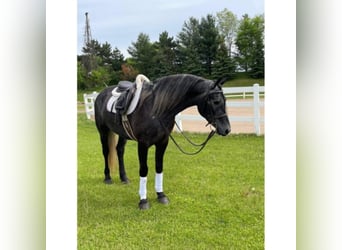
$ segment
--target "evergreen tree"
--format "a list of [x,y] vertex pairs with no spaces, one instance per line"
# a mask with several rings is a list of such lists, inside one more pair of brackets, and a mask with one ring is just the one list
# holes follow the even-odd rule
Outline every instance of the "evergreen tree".
[[159,35],[159,41],[154,44],[156,49],[155,62],[156,67],[155,70],[155,77],[158,77],[171,74],[176,73],[176,54],[175,49],[177,45],[177,44],[173,39],[173,37],[169,37],[167,31],[165,31]]
[[126,59],[117,47],[113,48],[108,42],[101,44],[96,40],[92,40],[82,48],[82,55],[77,55],[77,87],[83,89],[116,84],[120,79],[134,80],[138,73],[145,74],[151,79],[176,73],[188,73],[214,79],[222,77],[233,78],[238,66],[246,71],[251,77],[264,78],[264,16],[262,15],[251,18],[246,14],[239,23],[235,14],[226,9],[217,13],[216,18],[212,15],[208,15],[199,19],[192,17],[185,21],[176,39],[170,36],[166,30],[159,35],[159,40],[153,43],[150,40],[149,35],[142,33],[138,35],[137,41],[132,43],[127,50],[131,57]]
[[84,54],[82,58],[82,63],[84,66],[87,72],[87,74],[91,74],[92,70],[93,70],[97,68],[97,57],[96,59],[99,49],[100,51],[100,45],[98,41],[96,40],[91,40],[90,42],[86,44],[86,46],[82,48],[82,51]]
[[112,62],[112,49],[111,45],[107,42],[104,42],[106,43],[100,45],[96,55],[100,58],[100,64],[101,66],[106,65],[110,65]]
[[191,17],[188,21],[183,23],[182,31],[178,35],[177,57],[177,61],[182,73],[189,73],[197,75],[203,75],[203,68],[201,60],[199,53],[198,44],[200,43],[199,22],[195,17]]
[[229,57],[228,54],[228,49],[224,41],[224,39],[222,39],[218,49],[215,61],[213,65],[213,75],[212,73],[213,78],[218,79],[222,77],[226,77],[228,79],[226,80],[233,79],[235,75],[235,73],[236,67],[233,58]]
[[120,80],[124,80],[121,66],[125,63],[124,57],[120,50],[116,47],[115,47],[112,52],[111,55],[111,62],[110,81],[110,85],[112,85],[117,84]]
[[206,18],[202,18],[200,23],[199,28],[200,39],[198,45],[199,56],[200,56],[201,60],[204,64],[204,67],[206,76],[211,76],[212,74],[212,66],[215,59],[218,48],[220,42],[219,37],[219,33],[217,28],[215,24],[215,20],[213,16],[211,15],[207,15]]
[[124,58],[120,51],[116,48],[112,51],[111,45],[107,42],[100,44],[97,40],[93,40],[82,50],[84,54],[78,57],[78,87],[82,89],[88,88],[101,87],[115,84],[122,79],[123,75],[121,71],[121,66],[124,62]]
[[150,41],[150,39],[148,35],[143,33],[140,33],[136,42],[132,42],[132,46],[130,46],[129,45],[128,52],[132,57],[132,59],[135,64],[135,68],[141,73],[145,75],[150,78],[151,78],[151,74],[152,76],[154,72],[154,63],[155,49],[153,45]]
[[112,60],[111,65],[112,63],[112,69],[115,71],[120,71],[121,69],[121,65],[125,62],[124,57],[120,50],[116,47],[115,47],[112,52]]

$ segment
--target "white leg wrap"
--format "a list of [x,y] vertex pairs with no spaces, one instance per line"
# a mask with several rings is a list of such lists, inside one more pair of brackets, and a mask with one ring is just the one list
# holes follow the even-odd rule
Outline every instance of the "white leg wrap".
[[147,177],[140,177],[140,182],[139,191],[140,199],[147,199]]
[[155,188],[156,192],[163,192],[163,173],[157,174],[159,173],[156,173],[155,178]]

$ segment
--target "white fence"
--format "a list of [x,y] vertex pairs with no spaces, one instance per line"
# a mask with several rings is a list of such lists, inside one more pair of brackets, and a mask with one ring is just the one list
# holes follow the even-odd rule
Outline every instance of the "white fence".
[[[249,101],[244,102],[238,101],[226,101],[226,107],[243,108],[249,107],[253,109],[253,116],[231,116],[228,112],[230,122],[245,122],[254,124],[254,133],[261,136],[261,124],[264,123],[264,117],[261,116],[260,108],[264,106],[264,102],[260,100],[260,96],[264,96],[264,86],[259,86],[259,84],[255,84],[251,87],[237,87],[223,88],[223,92],[227,99],[237,97],[243,97],[244,99],[249,96],[254,98]],[[180,113],[176,116],[176,120],[182,130],[182,121],[188,120],[191,121],[201,121],[205,119],[199,115],[195,115],[185,114]]]
[[[264,123],[264,117],[261,116],[260,108],[264,106],[264,102],[260,100],[260,96],[264,96],[264,86],[259,86],[259,84],[255,84],[251,87],[235,87],[223,88],[223,92],[227,99],[231,99],[231,101],[226,101],[226,107],[243,108],[248,107],[253,108],[253,116],[229,116],[229,120],[232,122],[245,122],[254,124],[254,130],[255,134],[260,135],[261,133],[261,124]],[[98,93],[94,92],[91,94],[84,94],[84,99],[86,115],[89,120],[94,115],[94,101]],[[191,115],[179,113],[176,117],[176,121],[182,129],[182,121],[188,120],[193,121],[201,121],[205,119],[199,115]],[[249,101],[244,102],[236,101],[234,102],[232,98],[236,98],[237,97],[243,97],[244,99],[247,97],[254,97]]]
[[83,95],[84,99],[85,109],[86,115],[88,119],[91,119],[92,116],[94,116],[94,102],[98,94],[97,92],[93,92],[92,94],[85,94]]
[[254,123],[254,131],[257,135],[261,135],[261,123],[264,123],[264,117],[261,116],[260,108],[264,106],[264,102],[260,100],[260,96],[264,96],[265,90],[265,86],[260,86],[256,83],[251,87],[240,87],[224,88],[223,90],[225,95],[229,97],[233,97],[237,95],[242,93],[244,99],[246,95],[253,97],[253,100],[249,102],[236,102],[232,101],[226,102],[226,107],[253,107],[253,117],[239,117],[229,116],[229,121],[252,122]]

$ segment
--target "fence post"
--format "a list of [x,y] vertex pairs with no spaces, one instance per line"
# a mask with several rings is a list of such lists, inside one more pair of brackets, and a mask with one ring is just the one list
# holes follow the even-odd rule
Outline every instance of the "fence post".
[[91,119],[91,116],[94,115],[94,101],[97,95],[97,92],[95,91],[91,94],[83,94],[84,100],[85,108],[87,119]]
[[254,115],[254,126],[256,135],[259,136],[260,134],[260,107],[259,90],[259,84],[255,83],[253,86],[253,97]]
[[85,110],[87,118],[88,119],[90,119],[89,108],[88,100],[87,95],[88,94],[83,94],[84,100]]
[[[182,120],[180,119],[181,113],[178,113],[175,118],[175,121],[178,125],[181,130],[183,130],[182,124]],[[178,129],[177,128],[177,131],[180,132],[182,131],[178,131]]]

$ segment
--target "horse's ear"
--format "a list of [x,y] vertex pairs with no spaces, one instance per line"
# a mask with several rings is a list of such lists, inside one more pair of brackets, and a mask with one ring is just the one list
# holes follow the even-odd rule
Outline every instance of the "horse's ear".
[[214,85],[215,86],[223,87],[221,86],[229,79],[226,77],[222,77],[218,79],[217,79]]

